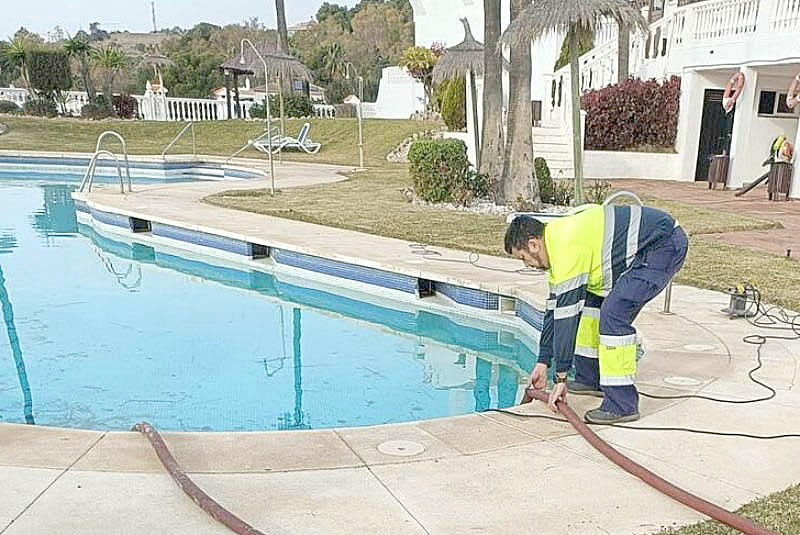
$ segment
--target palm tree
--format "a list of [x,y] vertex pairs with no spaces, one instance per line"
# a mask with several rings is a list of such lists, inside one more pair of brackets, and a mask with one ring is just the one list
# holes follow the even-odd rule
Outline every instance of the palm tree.
[[18,33],[14,38],[10,40],[8,46],[4,48],[3,53],[5,62],[9,65],[19,69],[24,83],[32,99],[33,98],[38,98],[31,87],[27,67],[27,56],[32,44],[23,33]]
[[484,73],[483,100],[483,117],[481,139],[481,151],[479,172],[487,176],[495,185],[495,195],[502,196],[503,188],[499,182],[501,178],[503,169],[503,154],[504,148],[503,123],[502,53],[498,45],[501,33],[501,0],[484,0]]
[[[288,33],[286,19],[284,0],[275,0],[278,35],[277,49],[278,53],[288,54]],[[284,102],[283,93],[283,87],[285,80],[279,76],[278,86],[279,90],[279,102],[281,121],[281,135],[285,136]],[[282,158],[282,150],[281,152],[281,160]]]
[[570,64],[573,144],[573,153],[575,172],[575,197],[578,204],[583,203],[583,180],[580,111],[579,67],[578,62],[578,35],[585,31],[594,31],[604,20],[613,19],[621,22],[629,27],[638,27],[643,32],[647,31],[647,24],[639,11],[627,0],[538,0],[533,4],[529,5],[509,26],[502,39],[502,43],[513,46],[521,42],[528,44],[532,41],[552,32],[566,33],[570,39]]
[[67,40],[64,44],[64,48],[70,57],[77,58],[80,64],[80,75],[83,86],[87,93],[90,104],[95,104],[96,96],[95,88],[91,82],[89,61],[94,49],[90,44],[84,32],[80,32],[73,37]]
[[[508,125],[502,176],[503,197],[506,202],[519,200],[532,202],[536,209],[540,203],[538,181],[533,180],[533,147],[532,124],[531,89],[532,63],[530,42],[516,41],[510,51],[511,66],[510,71]],[[525,7],[530,4],[530,0],[511,0],[511,21],[517,18]]]
[[126,67],[128,58],[124,51],[115,45],[109,45],[94,50],[92,54],[92,59],[104,70],[106,78],[105,81],[104,95],[107,107],[113,110],[113,86],[115,78]]

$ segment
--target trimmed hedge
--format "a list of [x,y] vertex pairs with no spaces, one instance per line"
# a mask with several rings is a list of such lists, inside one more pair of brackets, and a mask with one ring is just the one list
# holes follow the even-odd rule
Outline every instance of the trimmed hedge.
[[15,102],[7,100],[0,100],[0,113],[21,114],[23,111]]
[[86,103],[81,109],[81,117],[85,119],[99,120],[107,118],[113,115],[111,111],[107,106],[100,105],[96,104]]
[[545,203],[552,203],[555,185],[554,184],[549,167],[545,159],[541,157],[536,157],[534,160],[534,173],[539,186],[539,192],[541,201]]
[[474,198],[482,198],[488,195],[488,181],[486,177],[478,173],[471,165],[467,157],[467,147],[463,141],[454,139],[416,140],[411,146],[408,157],[411,175],[414,181],[414,190],[419,197],[428,202],[452,202],[465,205]]
[[72,78],[69,55],[65,52],[58,50],[36,49],[25,54],[31,86],[44,97],[53,97],[57,92],[69,90],[72,84]]
[[598,90],[589,91],[582,96],[581,105],[586,112],[585,150],[624,150],[645,145],[664,147],[673,147],[676,141],[680,91],[680,77],[673,76],[662,84],[653,79],[645,81],[637,79],[628,79],[617,84]]
[[23,105],[23,112],[28,115],[38,116],[55,117],[58,113],[58,109],[55,101],[50,98],[39,98],[37,99],[31,99],[26,101]]

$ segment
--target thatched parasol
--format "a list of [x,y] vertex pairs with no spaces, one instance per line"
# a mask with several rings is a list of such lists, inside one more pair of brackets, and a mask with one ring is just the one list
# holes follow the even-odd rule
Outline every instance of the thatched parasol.
[[461,21],[464,26],[465,36],[462,42],[452,47],[446,49],[433,68],[433,79],[436,83],[446,80],[469,75],[472,105],[476,158],[476,166],[480,168],[480,135],[478,129],[477,93],[475,82],[476,77],[484,77],[484,45],[476,40],[472,34],[469,22],[465,17]]
[[580,204],[583,200],[583,191],[582,184],[583,176],[581,146],[579,68],[577,53],[579,34],[589,30],[594,31],[600,28],[604,21],[615,20],[621,26],[638,29],[643,32],[649,31],[647,23],[634,3],[629,0],[536,0],[536,2],[525,8],[505,31],[501,39],[501,45],[520,44],[536,40],[550,33],[565,33],[570,40],[570,68],[572,108],[573,150],[575,173],[576,203]]
[[161,72],[161,67],[170,67],[175,66],[174,62],[166,56],[157,54],[143,56],[140,63],[152,66],[154,70],[154,74],[158,79],[161,88],[163,88],[163,78]]
[[[309,68],[297,59],[269,44],[265,44],[257,50],[263,59],[264,63],[252,49],[248,48],[234,58],[228,60],[221,65],[221,69],[228,69],[247,74],[253,74],[263,69],[266,63],[266,76],[279,79],[280,118],[281,124],[281,135],[285,135],[285,124],[283,100],[283,84],[285,80],[303,80],[309,82],[313,81],[313,73]],[[268,81],[265,80],[266,88],[268,92]]]

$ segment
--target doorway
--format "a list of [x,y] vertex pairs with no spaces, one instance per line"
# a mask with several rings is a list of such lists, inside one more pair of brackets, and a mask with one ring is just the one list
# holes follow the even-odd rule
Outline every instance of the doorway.
[[722,106],[722,102],[724,91],[715,89],[706,89],[704,95],[698,154],[695,177],[695,181],[707,181],[712,156],[720,154],[730,154],[731,141],[735,112],[735,105],[730,113],[726,113]]

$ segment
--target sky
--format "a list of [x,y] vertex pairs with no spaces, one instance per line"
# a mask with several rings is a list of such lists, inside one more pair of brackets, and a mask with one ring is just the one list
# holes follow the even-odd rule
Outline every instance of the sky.
[[[0,18],[0,40],[8,39],[22,26],[45,37],[58,25],[72,35],[80,29],[88,30],[89,23],[97,21],[101,23],[100,27],[108,32],[115,31],[147,32],[152,31],[151,0],[74,0],[66,2],[62,0],[2,0],[1,4],[5,15]],[[276,28],[274,0],[155,0],[157,24],[159,28],[171,28],[177,26],[189,28],[200,22],[208,22],[219,25],[241,22],[255,16],[268,27]],[[310,20],[324,0],[285,0],[288,25]],[[358,0],[328,0],[335,3],[352,7]]]

